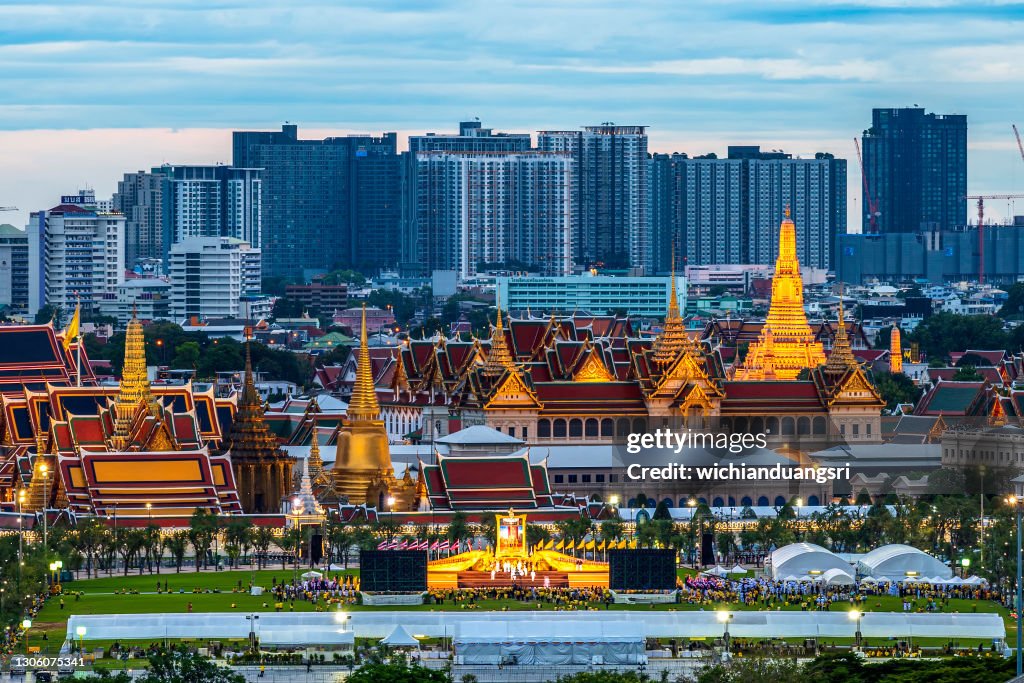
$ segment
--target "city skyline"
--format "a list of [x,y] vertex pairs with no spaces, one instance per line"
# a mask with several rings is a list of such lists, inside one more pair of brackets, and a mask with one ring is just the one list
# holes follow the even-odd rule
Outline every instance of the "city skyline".
[[[143,8],[125,4],[89,8],[58,2],[0,8],[0,122],[0,204],[20,206],[1,220],[23,228],[28,211],[47,208],[47,198],[89,185],[109,197],[122,174],[164,163],[187,164],[230,162],[230,130],[274,129],[288,119],[312,135],[397,132],[401,149],[408,134],[452,130],[458,121],[479,117],[488,127],[511,132],[577,128],[606,121],[650,127],[650,152],[723,153],[728,145],[755,144],[805,157],[821,150],[849,160],[849,226],[859,227],[860,177],[852,142],[870,123],[871,108],[918,105],[935,112],[969,115],[969,192],[1008,193],[1024,187],[1024,168],[1010,128],[1021,88],[1013,69],[1024,11],[1018,3],[966,8],[946,4],[854,3],[811,6],[789,2],[762,8],[736,3],[672,6],[642,2],[624,14],[615,3],[545,6],[528,3],[469,11],[466,3],[351,3],[279,10],[266,4],[225,1],[216,3],[160,3]],[[994,203],[990,214],[1000,218],[1009,207]]]

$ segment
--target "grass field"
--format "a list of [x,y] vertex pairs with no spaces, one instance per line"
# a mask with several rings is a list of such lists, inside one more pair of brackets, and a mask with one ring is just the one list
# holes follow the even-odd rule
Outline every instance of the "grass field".
[[[72,614],[161,613],[186,613],[191,602],[193,612],[239,611],[243,613],[274,610],[273,596],[251,596],[247,591],[253,572],[243,571],[165,573],[107,577],[69,582],[64,585],[65,591],[82,592],[81,598],[66,594],[62,610],[59,599],[51,599],[35,619],[29,634],[29,645],[56,652],[65,636],[67,619]],[[1005,618],[1010,643],[1015,639],[1014,623],[1009,619],[1007,611],[991,601],[950,600],[944,611],[964,613],[999,613]],[[757,610],[759,606],[718,603],[700,605],[683,603],[646,606],[611,605],[610,610]],[[503,610],[514,611],[538,609],[538,603],[509,600],[478,600],[473,611]],[[901,598],[877,595],[858,608],[866,611],[901,611]],[[274,582],[290,582],[293,575],[292,569],[256,571],[256,585],[268,587]],[[427,605],[396,608],[421,611],[466,609],[447,601],[443,606]],[[313,611],[316,607],[308,602],[296,601],[294,611]],[[158,579],[162,587],[166,581],[172,592],[156,593]],[[783,610],[801,610],[799,603],[778,606]],[[358,605],[345,606],[352,611],[379,609]],[[845,603],[832,605],[833,611],[845,611],[849,607]],[[540,610],[553,610],[555,606],[540,602]],[[194,589],[222,591],[218,593],[194,593]],[[605,610],[602,603],[592,603],[587,607]],[[357,574],[356,569],[340,573]],[[284,608],[288,612],[292,607],[287,603]],[[97,645],[87,641],[87,647]]]

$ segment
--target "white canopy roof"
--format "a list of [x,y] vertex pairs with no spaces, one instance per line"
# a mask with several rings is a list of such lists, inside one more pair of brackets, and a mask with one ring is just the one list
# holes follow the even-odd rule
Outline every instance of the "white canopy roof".
[[930,577],[936,576],[947,579],[952,576],[952,570],[941,561],[914,547],[901,544],[890,544],[875,549],[860,558],[858,565],[861,573],[883,579],[899,579],[905,576]]
[[844,585],[849,586],[855,583],[854,578],[844,570],[834,568],[826,571],[820,575],[820,580],[827,585]]
[[534,620],[511,620],[509,621],[475,621],[459,623],[456,627],[453,641],[456,647],[468,643],[494,643],[519,641],[542,642],[640,642],[646,638],[642,624],[622,621],[579,622],[573,624],[570,630],[560,623]]
[[402,625],[396,625],[388,636],[380,641],[384,644],[395,647],[419,647],[419,641],[411,635],[408,632]]
[[852,579],[855,574],[849,564],[830,551],[818,545],[807,543],[794,543],[775,550],[771,554],[771,570],[773,578],[795,575],[808,575],[812,572],[818,572],[823,573],[831,569],[837,569],[845,573]]

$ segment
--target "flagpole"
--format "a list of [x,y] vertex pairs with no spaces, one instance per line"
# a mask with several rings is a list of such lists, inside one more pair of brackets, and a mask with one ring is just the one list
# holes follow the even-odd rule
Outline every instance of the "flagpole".
[[81,383],[82,365],[81,361],[82,339],[81,333],[79,332],[77,339],[78,344],[76,352],[76,366],[77,370],[76,377],[76,387],[81,387]]

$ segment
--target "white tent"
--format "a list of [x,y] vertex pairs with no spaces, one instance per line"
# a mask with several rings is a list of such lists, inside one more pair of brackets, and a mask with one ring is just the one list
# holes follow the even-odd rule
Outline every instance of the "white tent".
[[793,543],[771,552],[771,570],[773,578],[793,575],[804,576],[812,572],[821,573],[831,569],[837,569],[843,571],[852,579],[854,575],[853,571],[848,563],[830,551],[818,545],[807,543]]
[[861,579],[859,583],[868,584],[878,584],[878,579],[868,576]]
[[394,647],[419,647],[419,641],[411,635],[408,632],[402,625],[396,625],[389,635],[379,642]]
[[717,565],[710,569],[704,571],[705,574],[713,575],[719,577],[723,577],[727,576],[730,572],[726,569]]
[[482,665],[509,662],[525,665],[576,665],[597,663],[623,665],[634,665],[644,662],[645,637],[643,625],[626,621],[576,622],[569,630],[556,622],[525,620],[518,621],[484,621],[459,623],[456,627],[453,643],[457,660],[463,664]]
[[976,575],[972,575],[963,581],[964,585],[978,586],[982,585],[986,585],[988,582],[984,579]]
[[948,578],[952,575],[952,570],[941,561],[914,547],[901,544],[890,544],[875,549],[860,558],[858,566],[861,573],[879,578],[899,579],[905,576],[923,577],[928,576]]
[[729,571],[729,573],[734,574],[745,573],[748,571],[740,565],[734,565]]
[[849,586],[855,583],[854,578],[848,573],[840,569],[834,568],[826,571],[818,577],[826,585],[838,585]]
[[319,572],[313,571],[309,571],[301,574],[301,578],[305,580],[314,579],[318,579],[323,578],[323,574]]

